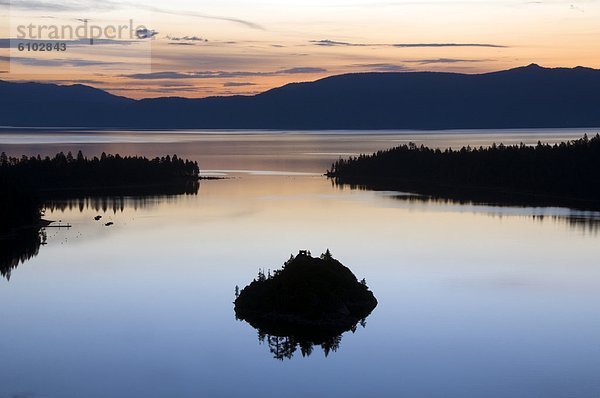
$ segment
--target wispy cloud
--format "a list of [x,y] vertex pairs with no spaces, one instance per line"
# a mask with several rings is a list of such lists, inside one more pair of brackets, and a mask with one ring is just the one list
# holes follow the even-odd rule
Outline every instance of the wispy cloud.
[[194,17],[208,19],[225,21],[240,24],[253,29],[264,30],[266,29],[264,27],[256,23],[243,19],[233,17],[212,15],[190,11],[182,11],[166,9],[145,4],[141,5],[135,5],[139,8],[149,11],[171,15],[181,16],[188,17]]
[[325,72],[328,70],[318,67],[295,67],[293,68],[285,69],[278,71],[274,72],[274,74],[295,74],[316,73],[320,73]]
[[112,10],[126,8],[130,8],[149,11],[163,14],[217,20],[231,22],[245,26],[253,29],[266,30],[261,26],[251,21],[235,17],[212,15],[187,10],[173,10],[146,4],[129,1],[120,2],[109,0],[89,0],[67,1],[20,0],[0,0],[0,7],[8,7],[30,11],[67,12],[91,12],[99,10]]
[[411,71],[412,69],[403,65],[394,64],[386,63],[369,63],[365,64],[355,64],[351,66],[357,67],[363,70],[369,71],[386,72],[402,72]]
[[476,63],[490,61],[489,59],[469,59],[447,58],[437,58],[433,59],[426,59],[406,60],[403,62],[422,64],[420,65],[437,64],[442,64],[465,63]]
[[116,62],[96,60],[76,59],[77,58],[67,59],[46,59],[38,58],[16,57],[10,57],[0,56],[0,61],[8,61],[22,65],[46,67],[79,67],[123,65],[123,62]]
[[170,71],[121,75],[121,77],[143,80],[180,79],[203,79],[226,78],[231,78],[255,76],[270,76],[294,74],[299,74],[322,73],[327,71],[326,69],[314,67],[297,67],[293,68],[285,69],[269,72],[239,71],[208,71],[186,72],[176,72]]
[[196,42],[208,42],[208,40],[204,38],[196,36],[188,36],[176,37],[168,36],[166,37],[168,40],[175,41]]
[[223,87],[239,87],[248,86],[252,86],[256,85],[255,83],[247,82],[227,82],[223,84]]
[[[70,79],[52,79],[50,80],[36,80],[36,82],[42,83],[57,84],[61,85],[68,84],[78,84],[87,85],[100,86],[106,83],[100,80],[88,79],[76,79],[78,80]],[[23,80],[19,80],[15,82],[27,82],[30,80],[21,81]]]
[[188,86],[190,87],[179,87],[175,88],[163,87],[155,87],[135,88],[129,87],[125,88],[121,87],[106,87],[102,90],[118,92],[121,91],[125,92],[129,91],[132,92],[155,93],[171,94],[186,93],[196,93],[205,89],[201,87]]
[[495,44],[479,43],[390,43],[357,43],[337,41],[330,40],[324,39],[326,40],[311,40],[310,43],[314,45],[321,46],[333,47],[337,46],[342,47],[386,47],[407,48],[436,47],[479,47],[502,48],[507,48],[507,46]]
[[55,12],[78,11],[87,11],[91,9],[99,10],[98,9],[110,10],[115,8],[119,4],[108,0],[106,1],[96,1],[92,0],[84,1],[64,1],[60,2],[37,0],[0,0],[0,6],[5,7],[10,7],[14,9],[21,9],[29,11],[46,11]]
[[408,48],[419,47],[478,47],[501,48],[508,48],[504,45],[491,44],[483,43],[405,43],[403,44],[394,44],[390,46],[395,47],[404,47]]

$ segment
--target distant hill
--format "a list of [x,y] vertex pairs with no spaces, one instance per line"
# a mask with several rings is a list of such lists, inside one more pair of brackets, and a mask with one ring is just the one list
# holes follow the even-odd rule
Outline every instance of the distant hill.
[[131,99],[115,96],[102,90],[83,85],[60,86],[53,84],[31,83],[13,83],[0,81],[0,126],[37,127],[90,127],[109,126],[115,123],[109,116],[112,112],[121,112],[127,105],[136,102]]
[[533,64],[526,67],[484,74],[468,74],[424,72],[347,74],[329,77],[313,82],[289,84],[254,96],[213,97],[201,99],[169,98],[134,100],[112,95],[103,91],[82,85],[62,86],[48,84],[0,82],[0,125],[37,127],[42,126],[147,128],[229,128],[252,129],[405,129],[498,128],[600,127],[600,70],[581,67],[549,69]]

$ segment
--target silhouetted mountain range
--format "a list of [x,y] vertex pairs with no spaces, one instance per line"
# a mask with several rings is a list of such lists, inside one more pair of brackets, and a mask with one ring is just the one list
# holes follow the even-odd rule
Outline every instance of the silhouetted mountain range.
[[254,96],[211,97],[202,99],[170,98],[135,100],[117,96],[83,85],[61,86],[49,84],[0,82],[0,126],[43,127],[203,128],[278,129],[421,129],[490,128],[600,127],[600,70],[581,67],[548,69],[533,64],[526,67],[484,74],[468,74],[424,72],[347,74],[329,77],[313,82],[289,84]]

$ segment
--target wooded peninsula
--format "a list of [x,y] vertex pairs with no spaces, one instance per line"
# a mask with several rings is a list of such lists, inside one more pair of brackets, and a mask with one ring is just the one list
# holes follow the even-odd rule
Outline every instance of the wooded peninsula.
[[87,158],[80,152],[76,155],[59,153],[53,157],[9,157],[4,153],[0,154],[0,186],[5,194],[0,196],[0,232],[4,233],[25,226],[34,226],[40,223],[44,201],[54,199],[82,196],[107,195],[151,195],[196,193],[198,189],[199,169],[197,162],[181,159],[176,155],[150,159],[145,157],[133,156],[108,155],[104,153],[99,157]]
[[502,144],[476,148],[464,147],[459,150],[448,149],[443,150],[408,144],[366,155],[339,160],[333,164],[327,174],[336,184],[364,189],[401,191],[460,200],[490,203],[520,205],[555,206],[561,205],[585,209],[600,209],[600,134],[589,139],[587,135],[580,139],[553,145],[539,143],[533,147],[524,144],[507,146]]

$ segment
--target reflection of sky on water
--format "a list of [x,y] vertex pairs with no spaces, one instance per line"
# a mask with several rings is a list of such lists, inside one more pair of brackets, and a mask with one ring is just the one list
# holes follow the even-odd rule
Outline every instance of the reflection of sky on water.
[[323,173],[314,173],[300,172],[288,171],[266,170],[203,170],[201,175],[208,176],[226,176],[245,175],[243,174],[252,175],[279,176],[316,176],[323,175]]
[[[0,316],[4,337],[0,342],[0,397],[24,393],[34,396],[67,398],[94,397],[305,396],[458,397],[532,397],[597,396],[600,392],[600,345],[600,309],[599,235],[561,220],[589,216],[560,209],[513,208],[399,200],[396,194],[336,189],[323,176],[239,174],[227,179],[203,181],[198,195],[157,199],[142,207],[126,199],[115,206],[77,205],[47,212],[47,217],[73,224],[71,230],[48,230],[47,244],[38,255],[12,272],[10,283],[0,279]],[[365,277],[380,303],[360,333],[345,333],[339,351],[325,359],[321,352],[280,363],[257,343],[256,330],[233,318],[234,287],[252,279],[259,268],[277,268],[291,255],[304,247],[317,254],[328,249],[359,277]],[[317,173],[319,168],[257,167],[262,161],[231,167],[222,159],[215,163],[215,170],[285,170]],[[92,218],[99,214],[116,224],[110,228]]]

